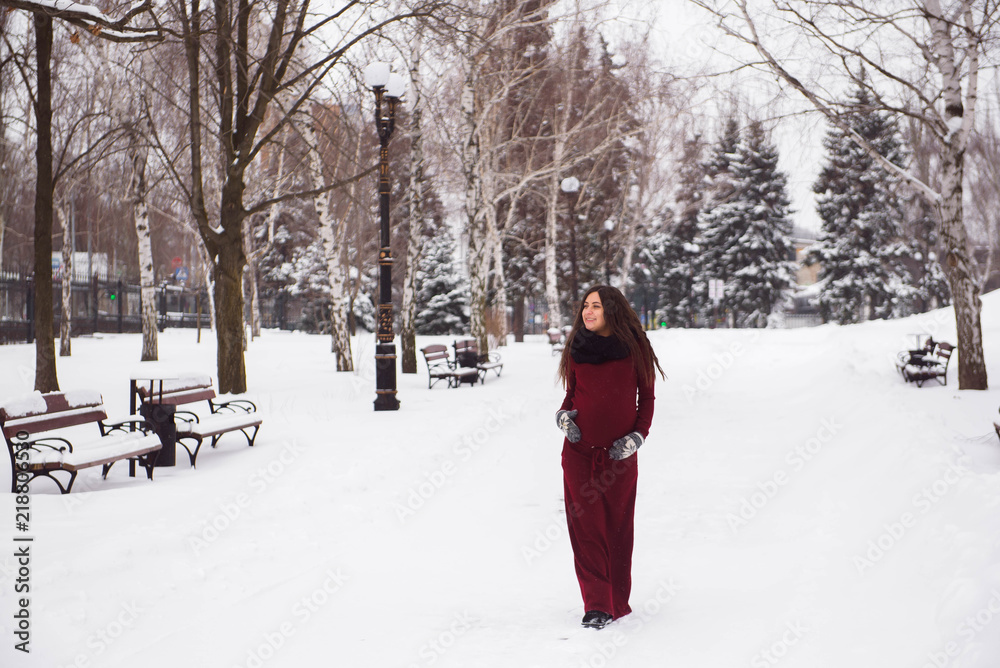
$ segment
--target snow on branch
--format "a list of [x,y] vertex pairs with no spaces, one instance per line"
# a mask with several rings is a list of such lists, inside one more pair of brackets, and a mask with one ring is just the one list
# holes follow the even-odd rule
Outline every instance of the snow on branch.
[[[162,40],[163,36],[152,10],[152,0],[134,4],[121,19],[114,20],[93,6],[68,0],[0,0],[0,7],[23,10],[36,14],[41,14],[64,20],[87,30],[95,36],[115,42],[145,42]],[[148,11],[155,27],[141,27],[128,25],[133,18]]]

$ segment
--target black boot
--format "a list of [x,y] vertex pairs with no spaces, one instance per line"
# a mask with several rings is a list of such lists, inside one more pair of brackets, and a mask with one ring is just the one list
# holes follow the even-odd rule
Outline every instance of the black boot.
[[586,627],[597,629],[602,629],[612,620],[612,616],[604,611],[587,611],[582,620],[582,625]]

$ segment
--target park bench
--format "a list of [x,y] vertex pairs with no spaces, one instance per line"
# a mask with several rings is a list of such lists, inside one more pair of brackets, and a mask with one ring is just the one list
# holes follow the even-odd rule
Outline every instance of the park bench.
[[499,378],[503,367],[498,353],[492,352],[487,355],[480,355],[477,343],[474,339],[463,339],[454,341],[455,359],[459,367],[474,368],[478,371],[480,383],[484,382],[487,372],[493,370]]
[[[151,480],[156,456],[162,445],[159,436],[149,433],[145,421],[131,418],[123,422],[109,423],[101,395],[97,391],[79,390],[67,392],[36,393],[0,403],[0,423],[10,456],[12,475],[12,493],[27,488],[28,483],[38,477],[47,477],[53,480],[63,494],[69,493],[80,469],[101,465],[105,480],[114,462],[125,459],[129,460],[132,469],[137,462],[146,469],[147,477]],[[67,471],[69,478],[65,486],[53,473]],[[95,424],[98,430],[87,430],[86,426]]]
[[552,355],[562,352],[565,344],[563,333],[559,328],[551,328],[546,331],[551,349]]
[[[138,384],[133,385],[134,399],[138,398],[145,413],[151,413],[149,409],[164,406],[173,408],[174,425],[176,429],[176,440],[187,452],[192,467],[196,466],[196,461],[202,442],[209,439],[213,449],[223,434],[240,431],[252,448],[262,420],[254,403],[245,399],[232,399],[218,401],[210,378],[206,376],[193,376],[174,380],[164,380],[157,385],[151,383],[149,387]],[[202,401],[208,402],[209,414],[199,414],[189,410],[177,410],[177,407]]]
[[463,367],[451,359],[447,347],[442,344],[431,344],[421,349],[429,373],[428,386],[429,390],[439,381],[444,380],[449,388],[457,387],[462,383],[474,384],[479,378],[479,370],[474,367]]
[[932,337],[928,337],[927,341],[921,348],[900,352],[897,357],[896,366],[901,375],[906,382],[913,382],[919,387],[929,380],[936,380],[945,386],[947,382],[947,369],[954,349],[954,345],[944,342],[936,342]]

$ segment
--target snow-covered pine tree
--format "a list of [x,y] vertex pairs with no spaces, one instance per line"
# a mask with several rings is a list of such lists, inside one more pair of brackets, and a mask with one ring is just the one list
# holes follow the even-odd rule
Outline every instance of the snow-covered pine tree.
[[933,211],[926,201],[917,196],[910,199],[910,206],[906,207],[908,223],[904,232],[909,246],[912,250],[911,260],[908,264],[914,292],[913,311],[920,313],[951,304],[951,293],[947,278],[937,258],[941,256],[941,250],[935,224]]
[[[809,262],[820,262],[822,287],[817,302],[824,320],[844,324],[905,314],[910,311],[916,290],[911,287],[911,276],[903,263],[914,254],[902,240],[903,202],[898,194],[900,178],[880,165],[839,127],[832,127],[823,142],[828,156],[813,189],[817,196],[817,207],[822,223],[819,241],[809,255]],[[874,110],[867,88],[859,88],[853,93],[849,126],[892,163],[904,167],[906,160],[897,124],[889,115]]]
[[690,270],[693,254],[691,244],[682,241],[677,235],[675,229],[667,229],[664,225],[639,242],[631,273],[631,281],[638,291],[646,291],[653,297],[646,299],[655,311],[656,324],[668,327],[689,327],[692,323],[691,297],[692,281]]
[[441,225],[433,236],[425,242],[421,266],[416,275],[416,294],[417,314],[415,320],[417,334],[459,334],[469,327],[468,302],[468,283],[461,273],[454,256],[456,242],[447,225]]
[[792,256],[790,206],[786,177],[777,167],[778,153],[760,122],[751,120],[734,154],[730,152],[731,134],[728,127],[712,161],[719,162],[720,158],[728,162],[727,170],[715,170],[712,179],[712,203],[698,216],[705,275],[726,281],[724,305],[730,310],[736,326],[762,327],[766,325],[768,317],[781,302],[783,295],[794,283],[794,264],[788,259]]
[[725,210],[734,196],[735,186],[730,164],[737,159],[740,140],[740,127],[736,118],[732,116],[726,120],[723,130],[701,170],[703,174],[702,186],[703,192],[699,208],[695,214],[695,223],[698,230],[696,242],[699,247],[699,271],[695,281],[706,287],[710,279],[728,280],[729,268],[724,258],[728,245],[727,238],[729,234],[723,223],[727,214]]
[[699,248],[696,244],[699,236],[698,217],[705,203],[706,165],[703,159],[705,143],[699,134],[684,142],[678,173],[679,186],[675,196],[676,210],[673,226],[670,231],[677,263],[671,268],[670,291],[661,302],[661,307],[665,310],[668,323],[676,322],[678,326],[690,327],[695,325],[699,314],[705,314],[710,306],[707,291],[707,285],[702,276]]

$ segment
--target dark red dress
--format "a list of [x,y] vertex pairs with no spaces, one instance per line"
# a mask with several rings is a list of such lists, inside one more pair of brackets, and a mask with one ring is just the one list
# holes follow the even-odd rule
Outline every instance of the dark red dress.
[[631,569],[637,473],[637,453],[622,461],[611,460],[607,453],[613,441],[634,431],[646,438],[652,419],[655,399],[653,384],[640,386],[631,357],[596,364],[569,362],[567,373],[567,392],[561,409],[578,411],[575,421],[581,432],[581,441],[574,443],[564,440],[562,459],[567,520],[577,573],[586,611],[599,610],[610,614],[616,619],[632,612],[628,602],[631,586]]

